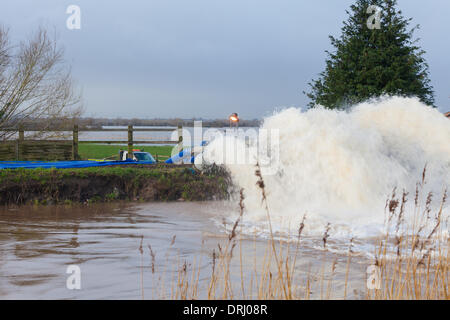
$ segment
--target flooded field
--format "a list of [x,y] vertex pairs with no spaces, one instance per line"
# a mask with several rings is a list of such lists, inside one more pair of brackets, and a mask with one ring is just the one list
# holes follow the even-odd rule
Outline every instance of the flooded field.
[[[213,251],[218,253],[218,245],[228,241],[228,232],[217,222],[223,218],[220,213],[236,209],[220,202],[195,203],[176,202],[132,205],[115,204],[68,207],[47,206],[11,208],[1,207],[0,212],[0,299],[136,299],[175,298],[179,271],[186,267],[188,275],[193,269],[198,278],[198,298],[206,297],[213,261]],[[318,287],[311,292],[311,298],[325,296],[329,281],[320,281],[321,274],[328,274],[334,265],[336,270],[333,282],[333,298],[342,297],[347,258],[345,254],[338,255],[318,250],[308,246],[299,248],[298,260],[296,269],[299,275],[297,284],[300,291],[308,276]],[[258,237],[247,236],[240,242],[240,249],[236,248],[231,275],[236,298],[242,298],[240,268],[247,284],[255,279],[253,274],[264,257],[267,247],[267,241]],[[355,298],[362,298],[365,286],[365,271],[369,262],[363,258],[354,257],[348,277],[350,285],[348,296]],[[69,276],[66,272],[69,265],[79,266],[81,273],[81,290],[69,290],[65,284]],[[246,291],[245,298],[251,298],[257,294]],[[240,264],[239,249],[244,260]],[[150,245],[154,256],[152,260]],[[143,254],[139,250],[142,245]],[[289,254],[294,255],[295,249]]]

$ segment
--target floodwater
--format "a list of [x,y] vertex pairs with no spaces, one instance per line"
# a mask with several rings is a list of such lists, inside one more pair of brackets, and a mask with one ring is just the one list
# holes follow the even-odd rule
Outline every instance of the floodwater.
[[[199,266],[199,288],[206,288],[211,274],[213,249],[217,252],[218,244],[226,240],[227,234],[220,222],[220,212],[226,212],[231,209],[229,204],[218,202],[194,203],[174,202],[168,203],[125,204],[96,204],[88,206],[74,206],[4,207],[0,208],[0,299],[132,299],[173,298],[170,291],[173,286],[173,274],[186,262],[188,268]],[[330,262],[335,261],[339,270],[345,270],[347,257],[343,255],[326,254],[312,248],[305,248],[299,256],[298,269],[316,274],[328,270]],[[263,258],[268,241],[249,236],[242,241],[244,273],[249,274],[254,267],[254,262]],[[349,297],[360,298],[364,287],[367,261],[354,259],[349,277],[351,285]],[[81,289],[67,289],[67,279],[72,275],[65,272],[72,265],[79,266]],[[338,298],[342,295],[343,283],[343,274],[336,273],[332,298]],[[153,268],[149,245],[155,255]],[[198,297],[205,298],[205,291],[200,290]],[[320,292],[314,290],[312,297],[320,297]],[[233,275],[239,285],[241,280]],[[167,283],[161,285],[162,277]],[[241,298],[237,289],[236,298]],[[139,249],[142,243],[143,254]]]

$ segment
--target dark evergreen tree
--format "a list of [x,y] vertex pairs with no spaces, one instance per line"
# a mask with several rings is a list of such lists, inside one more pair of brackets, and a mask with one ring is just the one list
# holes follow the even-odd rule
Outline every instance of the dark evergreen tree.
[[[342,34],[340,38],[330,37],[334,52],[327,51],[326,70],[320,74],[320,78],[309,83],[311,90],[307,95],[311,100],[309,107],[319,104],[329,108],[342,108],[368,99],[386,94],[390,95],[417,96],[423,102],[429,105],[434,105],[433,89],[430,84],[428,66],[423,56],[425,52],[416,45],[417,41],[413,39],[413,33],[419,26],[415,26],[409,30],[410,19],[405,19],[397,8],[397,0],[357,0],[355,4],[350,7],[350,12],[346,11],[349,16],[342,29]],[[368,21],[372,14],[366,12],[371,4],[381,8],[380,29],[369,28]]]

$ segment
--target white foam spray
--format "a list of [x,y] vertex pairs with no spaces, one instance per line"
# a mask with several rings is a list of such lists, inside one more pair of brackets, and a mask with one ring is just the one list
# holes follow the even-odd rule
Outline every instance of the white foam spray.
[[[384,218],[384,207],[388,196],[396,186],[400,193],[404,189],[410,193],[409,199],[412,204],[417,181],[421,180],[423,168],[427,164],[427,181],[423,194],[432,191],[435,195],[435,201],[439,202],[444,189],[450,185],[450,121],[437,110],[423,104],[416,98],[389,97],[357,105],[349,111],[334,111],[319,107],[303,112],[295,108],[284,109],[265,119],[262,128],[279,130],[280,169],[277,174],[264,176],[269,207],[275,232],[280,232],[295,229],[305,213],[307,214],[307,231],[311,234],[322,234],[326,223],[332,223],[334,237],[374,237],[382,230]],[[261,192],[256,186],[255,166],[251,164],[228,165],[234,182],[245,191],[245,224],[249,231],[257,229],[261,232],[267,231],[266,214],[261,202]],[[216,139],[210,143],[204,154],[204,159],[214,163],[214,155],[223,158],[223,141]],[[236,141],[238,150],[243,149],[244,141]],[[230,218],[235,216],[230,212]]]

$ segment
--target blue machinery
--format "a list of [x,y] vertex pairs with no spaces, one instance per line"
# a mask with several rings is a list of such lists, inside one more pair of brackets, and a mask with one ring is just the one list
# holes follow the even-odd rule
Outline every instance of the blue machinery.
[[191,148],[187,148],[185,149],[184,149],[177,154],[166,160],[165,163],[170,164],[178,163],[178,162],[182,161],[191,160],[188,162],[193,163],[194,163],[194,160],[195,156],[191,154]]

